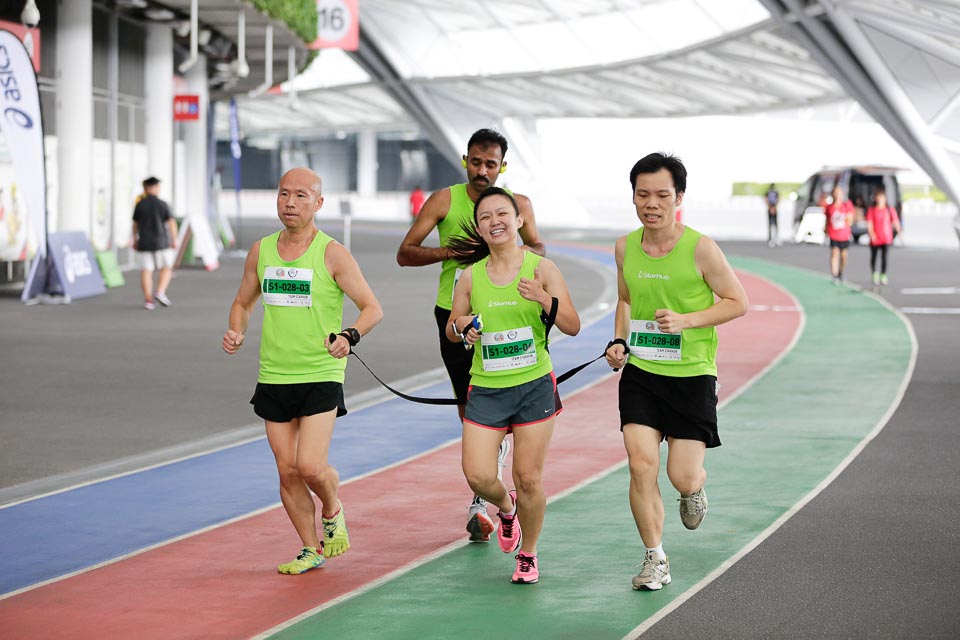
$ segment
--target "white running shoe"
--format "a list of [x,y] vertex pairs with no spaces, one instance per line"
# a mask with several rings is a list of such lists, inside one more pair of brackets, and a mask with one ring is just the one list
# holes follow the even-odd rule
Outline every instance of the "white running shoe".
[[655,559],[652,552],[648,552],[645,557],[641,572],[632,579],[632,585],[634,590],[660,590],[664,585],[669,584],[672,580],[670,573],[669,560],[667,556],[662,559]]
[[475,496],[473,501],[469,507],[468,524],[467,522],[466,529],[470,535],[469,540],[472,542],[486,542],[490,540],[490,535],[496,527],[487,512],[487,503],[480,496]]
[[680,503],[680,514],[681,520],[685,527],[690,530],[694,530],[699,527],[708,510],[708,501],[703,486],[699,490],[688,496],[681,496],[678,500]]

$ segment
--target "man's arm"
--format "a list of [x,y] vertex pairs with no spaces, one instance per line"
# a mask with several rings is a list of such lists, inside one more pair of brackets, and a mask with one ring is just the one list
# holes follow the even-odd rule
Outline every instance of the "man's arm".
[[433,193],[424,204],[401,243],[397,253],[397,261],[400,266],[423,266],[439,262],[452,257],[450,251],[445,247],[426,247],[422,246],[423,241],[444,218],[449,210],[451,200],[450,189],[446,188]]
[[243,274],[240,286],[229,313],[228,329],[223,338],[222,347],[227,354],[235,354],[243,343],[253,305],[255,304],[261,293],[257,267],[259,255],[260,242],[258,240],[252,247],[245,261]]
[[[626,236],[619,238],[615,246],[615,258],[617,266],[618,298],[615,314],[615,328],[614,337],[626,341],[629,336],[631,297],[623,276],[623,263],[625,251]],[[616,344],[609,347],[605,352],[606,360],[610,366],[618,369],[623,367],[626,363],[627,357],[627,349],[622,345]]]
[[519,212],[523,217],[524,223],[519,232],[524,244],[524,248],[538,255],[542,256],[546,256],[546,247],[540,236],[536,226],[536,222],[531,201],[528,197],[518,194],[513,194],[518,206]]
[[[342,291],[351,299],[360,311],[360,315],[351,326],[357,330],[361,336],[366,335],[383,319],[382,307],[365,279],[359,266],[355,259],[343,245],[332,241],[327,246],[324,258],[326,268]],[[347,340],[342,335],[337,338]]]
[[177,244],[178,233],[178,229],[176,221],[171,215],[167,221],[168,228],[170,236],[170,248],[176,248]]
[[699,239],[695,252],[695,261],[705,281],[719,299],[711,306],[704,310],[683,314],[667,309],[656,310],[656,319],[661,330],[667,333],[679,333],[684,329],[715,327],[746,314],[748,307],[748,300],[745,290],[717,244],[711,238],[704,236]]

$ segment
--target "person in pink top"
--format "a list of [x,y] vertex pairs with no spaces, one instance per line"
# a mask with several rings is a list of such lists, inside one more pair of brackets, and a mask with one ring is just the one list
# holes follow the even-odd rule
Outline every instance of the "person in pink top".
[[832,193],[832,201],[824,206],[826,218],[825,232],[829,238],[831,250],[830,259],[830,268],[834,284],[840,284],[843,279],[843,272],[846,266],[851,235],[851,227],[854,217],[854,206],[846,197],[844,190],[839,186],[835,186]]
[[[896,209],[888,205],[885,190],[881,189],[875,193],[875,204],[868,209],[866,216],[867,228],[870,240],[870,265],[872,273],[872,280],[874,285],[884,285],[888,284],[887,271],[887,252],[894,239],[894,231],[898,234],[903,233]],[[876,267],[877,256],[880,255],[880,272]]]

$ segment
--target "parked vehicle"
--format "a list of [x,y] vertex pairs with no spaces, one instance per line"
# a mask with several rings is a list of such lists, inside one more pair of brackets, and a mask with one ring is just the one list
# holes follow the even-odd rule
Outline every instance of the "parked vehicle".
[[899,168],[879,166],[847,166],[843,167],[826,167],[810,176],[797,193],[794,218],[795,242],[811,242],[820,244],[825,241],[823,230],[825,222],[824,205],[831,202],[834,187],[839,185],[854,204],[855,218],[851,229],[853,242],[858,243],[861,237],[868,238],[865,217],[866,210],[872,205],[875,193],[881,188],[885,190],[889,205],[895,207],[903,224],[902,201],[897,175]]

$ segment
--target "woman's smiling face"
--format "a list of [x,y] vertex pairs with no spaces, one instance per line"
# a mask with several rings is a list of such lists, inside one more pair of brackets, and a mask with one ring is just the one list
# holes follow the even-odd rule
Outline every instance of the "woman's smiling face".
[[497,194],[488,196],[481,201],[476,212],[476,221],[477,229],[484,241],[491,246],[506,243],[517,243],[518,230],[522,225],[522,220],[512,202],[507,196]]

